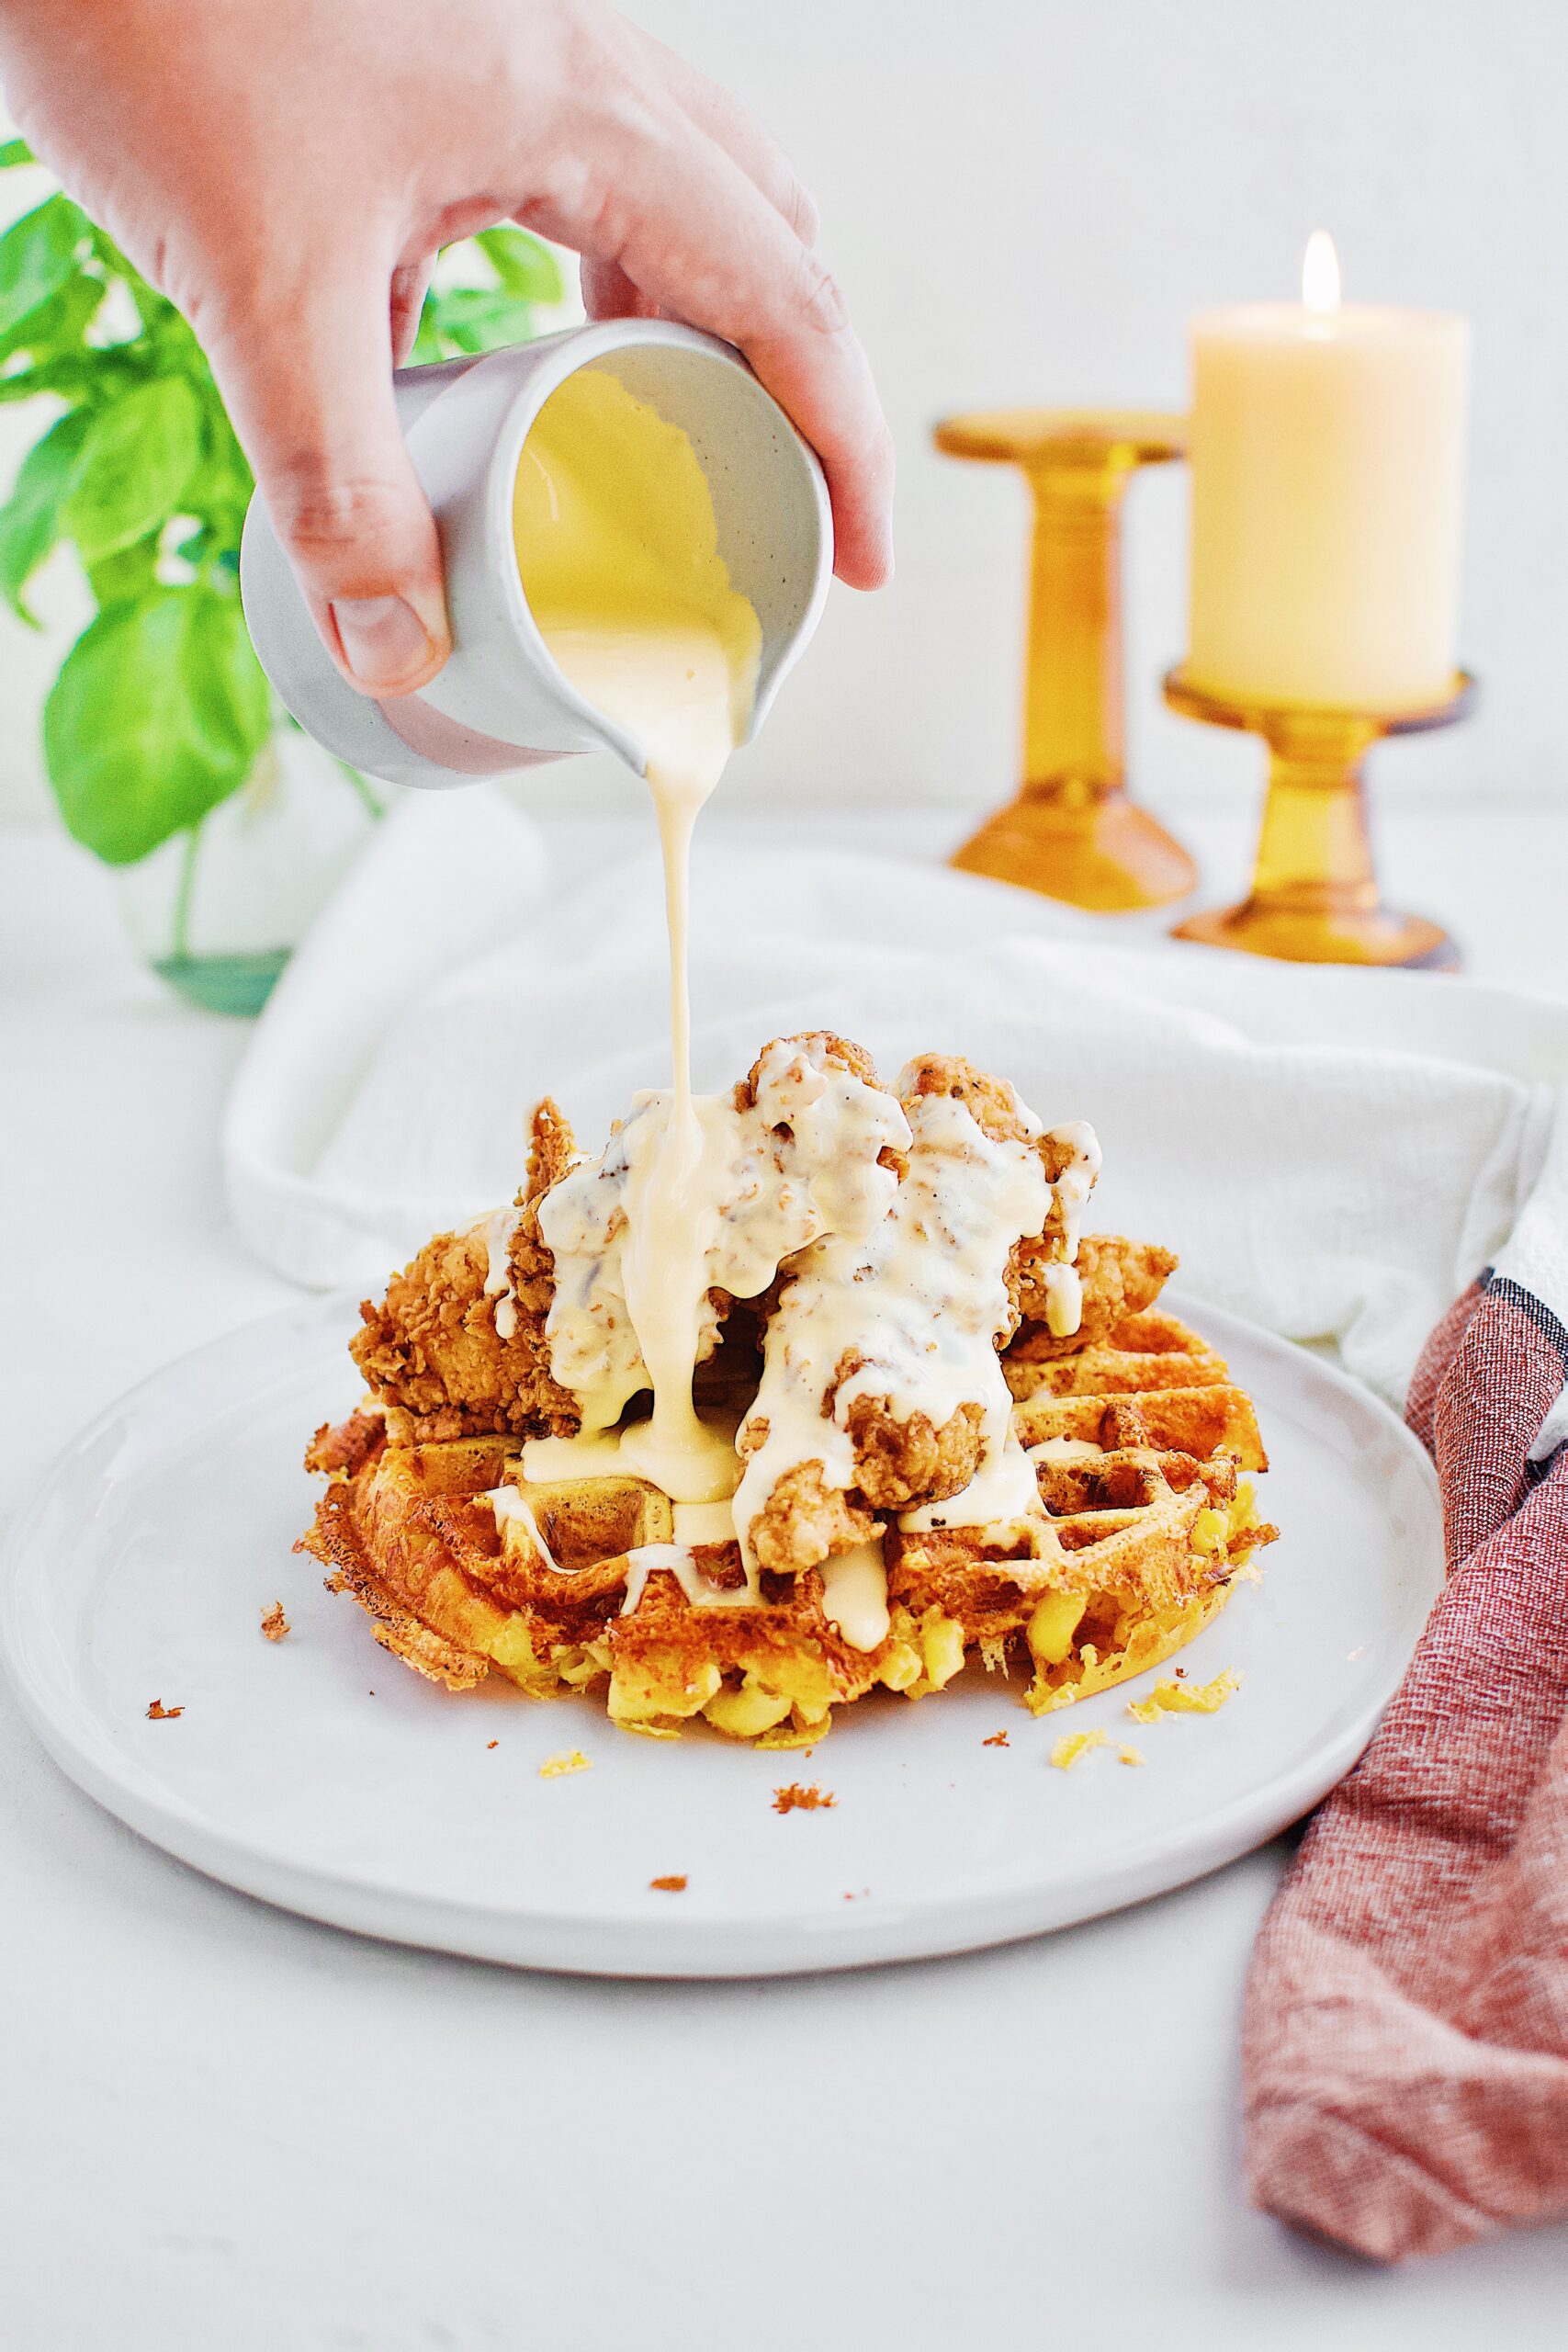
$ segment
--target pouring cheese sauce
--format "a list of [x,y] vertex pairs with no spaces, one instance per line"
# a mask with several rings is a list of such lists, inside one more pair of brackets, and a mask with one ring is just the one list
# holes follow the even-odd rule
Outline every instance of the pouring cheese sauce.
[[[637,1440],[643,1471],[679,1501],[711,1501],[728,1493],[726,1451],[694,1412],[691,1385],[708,1321],[705,1247],[721,1209],[727,1140],[691,1092],[688,965],[689,851],[694,821],[749,725],[761,650],[761,628],[751,603],[733,586],[720,552],[711,492],[690,439],[607,372],[589,366],[568,379],[546,402],[525,442],[513,502],[514,537],[525,595],[550,653],[566,678],[595,708],[620,723],[641,748],[660,835],[670,944],[673,1093],[641,1097],[626,1136],[625,1230],[618,1268],[625,1308],[655,1401],[651,1423]],[[612,1375],[585,1412],[585,1426],[609,1426],[631,1394]]]
[[732,582],[720,552],[711,492],[688,435],[636,397],[615,376],[589,366],[567,379],[547,401],[525,442],[514,492],[513,527],[520,575],[531,612],[558,667],[586,701],[624,727],[642,750],[662,847],[671,947],[671,1001],[674,1098],[671,1130],[683,1137],[683,1156],[694,1150],[690,1080],[687,960],[689,845],[694,822],[750,724],[762,638],[755,609]]
[[[675,1542],[631,1555],[625,1608],[635,1610],[649,1571],[663,1569],[700,1605],[755,1605],[761,1592],[749,1528],[775,1479],[798,1462],[819,1460],[830,1485],[853,1484],[852,1450],[840,1415],[862,1389],[939,1421],[968,1399],[983,1408],[981,1464],[970,1489],[932,1512],[931,1525],[970,1525],[1041,1510],[1031,1464],[1012,1435],[996,1341],[1007,1312],[1005,1265],[1018,1236],[1043,1232],[1055,1198],[1076,1250],[1077,1215],[1099,1161],[1089,1135],[1054,1191],[1030,1142],[993,1146],[960,1102],[927,1097],[913,1114],[812,1046],[775,1044],[758,1068],[752,1102],[692,1095],[688,978],[689,849],[695,820],[750,723],[761,643],[757,613],[728,575],[708,483],[688,435],[592,365],[570,377],[546,401],[527,438],[515,483],[514,532],[523,590],[547,649],[568,682],[640,747],[661,842],[669,940],[672,1089],[641,1094],[599,1159],[581,1161],[540,1203],[538,1228],[555,1261],[554,1297],[546,1327],[553,1374],[580,1402],[582,1434],[525,1447],[524,1480],[629,1472],[659,1487],[675,1504]],[[768,1330],[762,1387],[749,1417],[753,1449],[743,1466],[733,1418],[696,1412],[693,1377],[721,1337],[716,1291],[745,1300],[765,1292],[784,1266],[792,1278]],[[824,1612],[853,1646],[874,1649],[888,1632],[880,1540],[824,1564]],[[484,1227],[498,1332],[515,1328],[506,1269],[511,1212]],[[739,1540],[746,1586],[715,1590],[696,1570],[694,1546]],[[1069,1263],[1052,1283],[1050,1329],[1077,1328],[1077,1278]],[[841,1356],[852,1348],[862,1368],[826,1403]],[[652,1391],[652,1417],[617,1427],[633,1397]],[[525,1512],[497,1498],[497,1521],[532,1528]],[[905,1181],[883,1159],[908,1158]]]

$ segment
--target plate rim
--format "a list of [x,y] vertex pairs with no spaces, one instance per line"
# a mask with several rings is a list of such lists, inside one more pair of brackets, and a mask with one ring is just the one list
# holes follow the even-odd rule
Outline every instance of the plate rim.
[[[276,1848],[203,1812],[153,1777],[107,1769],[83,1740],[56,1692],[39,1682],[22,1625],[30,1544],[72,1466],[148,1397],[243,1343],[297,1333],[301,1350],[353,1318],[359,1285],[299,1298],[172,1357],[94,1415],[54,1455],[26,1492],[0,1543],[0,1662],[25,1721],[57,1767],[101,1807],[175,1860],[250,1897],[351,1933],[514,1967],[599,1977],[694,1981],[833,1972],[960,1953],[1031,1939],[1108,1915],[1188,1884],[1254,1850],[1316,1805],[1361,1755],[1406,1670],[1414,1646],[1382,1675],[1335,1736],[1319,1742],[1305,1762],[1286,1766],[1179,1829],[1154,1832],[1094,1879],[1088,1900],[1082,1872],[1059,1882],[1035,1879],[978,1894],[951,1887],[912,1904],[891,1899],[871,1909],[729,1922],[626,1912],[613,1919],[484,1905],[279,1854]],[[1259,1348],[1289,1373],[1337,1393],[1381,1428],[1419,1476],[1440,1532],[1440,1498],[1436,1471],[1421,1442],[1392,1407],[1337,1364],[1233,1311],[1172,1290],[1168,1306],[1220,1343]],[[1439,1544],[1428,1584],[1434,1601],[1444,1582]]]

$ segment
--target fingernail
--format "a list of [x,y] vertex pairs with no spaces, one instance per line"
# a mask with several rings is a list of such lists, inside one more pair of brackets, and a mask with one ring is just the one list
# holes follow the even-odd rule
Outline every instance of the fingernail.
[[336,600],[330,608],[347,665],[359,684],[378,693],[392,690],[427,664],[434,642],[412,605],[401,596],[386,595],[369,598]]

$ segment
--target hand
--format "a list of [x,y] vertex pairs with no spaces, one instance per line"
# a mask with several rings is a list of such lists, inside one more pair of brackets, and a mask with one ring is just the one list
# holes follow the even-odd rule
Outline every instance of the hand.
[[592,0],[0,0],[0,66],[9,106],[37,152],[187,318],[202,342],[324,640],[350,682],[377,695],[414,692],[437,672],[450,649],[436,533],[397,426],[389,371],[412,345],[436,249],[508,217],[581,253],[585,303],[593,317],[666,312],[734,341],[822,458],[833,503],[839,576],[866,589],[889,576],[892,450],[865,360],[834,283],[814,254],[815,210],[781,153],[746,112],[670,51]]

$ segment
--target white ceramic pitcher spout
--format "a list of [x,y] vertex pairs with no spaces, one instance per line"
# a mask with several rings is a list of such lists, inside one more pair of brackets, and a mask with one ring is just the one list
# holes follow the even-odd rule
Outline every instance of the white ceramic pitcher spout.
[[257,655],[284,704],[310,735],[348,763],[392,782],[442,786],[606,747],[643,773],[644,747],[570,685],[549,652],[524,595],[513,535],[513,486],[526,435],[551,391],[581,368],[603,368],[688,436],[711,489],[720,556],[758,615],[762,644],[749,739],[819,619],[833,564],[830,510],[819,462],[735,350],[716,338],[670,322],[632,320],[600,323],[472,358],[400,371],[394,380],[399,415],[412,462],[436,519],[446,569],[453,650],[439,675],[417,695],[375,702],[348,686],[326,652],[258,495],[248,513],[241,553],[242,598]]

